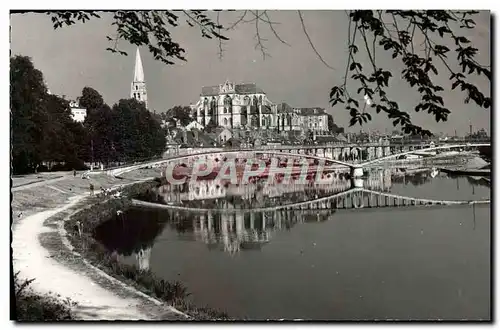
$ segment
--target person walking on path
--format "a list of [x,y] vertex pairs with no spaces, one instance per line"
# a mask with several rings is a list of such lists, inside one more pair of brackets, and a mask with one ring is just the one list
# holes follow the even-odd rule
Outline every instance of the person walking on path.
[[89,186],[90,192],[90,196],[94,196],[94,186],[91,182]]

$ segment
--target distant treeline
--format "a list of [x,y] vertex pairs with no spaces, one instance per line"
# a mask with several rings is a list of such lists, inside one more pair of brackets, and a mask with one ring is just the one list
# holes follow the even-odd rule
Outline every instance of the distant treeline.
[[84,169],[84,162],[100,162],[106,165],[112,162],[123,162],[162,155],[165,145],[165,131],[161,128],[159,119],[146,109],[144,104],[133,99],[122,99],[111,107],[104,103],[103,98],[97,91],[89,87],[83,88],[79,101],[80,107],[88,109],[84,123],[75,122],[72,117],[69,101],[56,95],[49,94],[41,71],[37,70],[29,57],[17,56],[10,58],[11,135],[11,156],[13,174],[32,173],[42,169],[45,164],[58,164],[59,169]]

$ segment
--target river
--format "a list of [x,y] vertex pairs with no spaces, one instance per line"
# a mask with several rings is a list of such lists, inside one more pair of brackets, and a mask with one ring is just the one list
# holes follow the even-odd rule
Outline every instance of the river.
[[[177,280],[186,285],[194,303],[225,311],[233,318],[262,319],[360,320],[489,320],[491,316],[490,239],[490,205],[422,206],[353,209],[287,210],[272,212],[248,212],[251,208],[276,206],[325,196],[350,187],[350,181],[339,174],[338,180],[327,189],[319,187],[284,190],[248,186],[244,188],[225,188],[209,182],[179,190],[168,187],[161,187],[156,196],[148,200],[199,208],[220,208],[235,210],[230,214],[161,210],[136,207],[98,227],[96,237],[123,262],[136,264],[167,280]],[[490,198],[490,186],[485,180],[462,177],[454,178],[430,169],[372,169],[364,185],[372,190],[418,198],[445,200],[477,200]]]

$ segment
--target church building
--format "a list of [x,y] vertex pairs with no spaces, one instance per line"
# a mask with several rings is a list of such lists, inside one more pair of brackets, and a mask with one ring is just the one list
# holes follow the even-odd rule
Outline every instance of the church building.
[[303,131],[307,130],[314,131],[320,134],[328,131],[328,118],[324,108],[293,108],[285,103],[275,104],[269,100],[265,92],[254,83],[247,83],[237,84],[227,81],[223,85],[202,87],[200,98],[196,104],[190,106],[192,111],[192,116],[200,124],[205,126],[210,123],[230,129],[237,128],[247,128],[270,129],[281,131]]
[[237,84],[227,81],[223,85],[203,87],[200,97],[197,103],[191,106],[194,117],[201,125],[205,126],[210,123],[231,129],[235,128],[254,127],[264,129],[274,129],[277,125],[277,106],[269,100],[263,90],[253,83]]
[[148,108],[147,97],[147,93],[144,72],[141,59],[139,48],[137,47],[136,53],[134,73],[134,77],[133,81],[131,85],[131,92],[130,97],[135,99],[145,104],[146,108]]

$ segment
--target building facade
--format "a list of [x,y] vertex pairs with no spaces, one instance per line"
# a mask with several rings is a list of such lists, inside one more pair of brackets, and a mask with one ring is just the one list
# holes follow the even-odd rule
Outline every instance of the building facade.
[[87,114],[87,109],[85,108],[80,107],[79,102],[78,100],[74,101],[70,101],[70,107],[72,115],[73,120],[77,122],[84,122],[85,119]]
[[285,103],[276,104],[269,100],[265,92],[254,83],[237,84],[228,81],[218,86],[203,87],[199,100],[191,108],[193,118],[203,126],[210,124],[230,129],[237,128],[248,128],[269,129],[281,131],[295,131],[310,130],[320,132],[328,132],[328,116],[323,108],[294,108]]
[[313,131],[319,132],[323,132],[328,131],[328,116],[324,108],[299,108],[293,110],[296,110],[300,118],[301,126]]
[[195,118],[201,125],[205,126],[210,123],[230,129],[244,127],[258,127],[264,129],[274,129],[277,125],[277,110],[276,105],[269,100],[263,90],[259,88],[256,84],[236,84],[226,81],[223,85],[203,87],[200,98],[196,104],[190,106]]
[[328,132],[328,116],[324,108],[293,108],[286,103],[282,103],[277,106],[278,112],[278,127],[280,131],[312,131],[317,133]]

